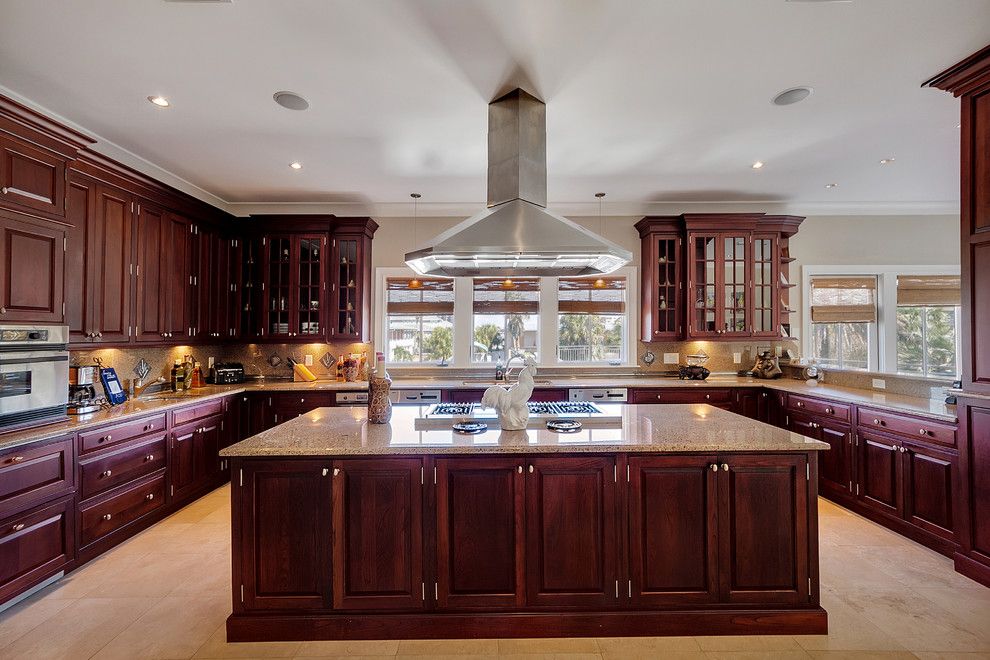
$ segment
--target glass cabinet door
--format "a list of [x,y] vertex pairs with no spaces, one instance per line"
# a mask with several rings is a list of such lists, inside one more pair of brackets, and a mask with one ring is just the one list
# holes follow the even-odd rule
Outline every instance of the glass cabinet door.
[[681,331],[680,280],[679,266],[680,239],[676,237],[658,237],[656,241],[655,288],[656,309],[652,310],[655,316],[653,337],[658,338],[677,338]]
[[775,313],[778,302],[775,293],[775,264],[777,263],[776,242],[772,237],[764,236],[755,236],[753,242],[753,335],[777,335]]
[[267,277],[268,293],[267,326],[266,331],[269,336],[289,336],[292,303],[291,294],[292,245],[289,237],[270,236],[268,240]]
[[337,292],[334,324],[334,331],[335,335],[356,336],[358,332],[356,321],[359,303],[358,298],[358,281],[360,272],[358,240],[354,239],[336,239],[335,243],[336,247],[335,264],[337,278],[336,285]]
[[729,333],[736,334],[749,333],[747,289],[747,258],[746,254],[748,237],[744,236],[721,235],[720,240],[722,255],[723,281],[722,286],[722,325],[719,329],[721,334]]
[[716,296],[718,284],[717,278],[719,255],[718,235],[692,235],[690,249],[691,288],[689,301],[692,311],[690,317],[690,334],[694,336],[705,336],[714,335],[719,330],[717,301]]
[[323,333],[321,318],[321,297],[323,286],[322,248],[324,239],[319,236],[297,237],[298,245],[298,258],[296,266],[297,278],[297,292],[296,315],[298,325],[295,331],[299,336],[318,335]]

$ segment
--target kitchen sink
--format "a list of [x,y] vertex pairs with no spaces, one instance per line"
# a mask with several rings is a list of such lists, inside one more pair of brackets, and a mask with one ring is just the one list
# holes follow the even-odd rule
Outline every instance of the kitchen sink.
[[[509,385],[513,384],[517,381],[513,378],[512,380],[497,381],[493,379],[466,379],[462,381],[462,384],[467,385],[480,385],[484,386],[501,385]],[[534,379],[534,385],[548,385],[552,384],[552,381],[548,379]]]

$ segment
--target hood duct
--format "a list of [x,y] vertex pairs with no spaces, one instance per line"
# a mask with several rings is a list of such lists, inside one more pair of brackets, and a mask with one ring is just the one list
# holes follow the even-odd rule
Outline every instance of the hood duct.
[[632,257],[630,252],[565,218],[546,210],[547,186],[546,159],[546,105],[523,90],[517,89],[489,104],[488,165],[488,208],[435,237],[428,246],[406,254],[406,263],[419,274],[450,277],[471,276],[509,277],[532,276],[589,276],[609,273],[629,262]]

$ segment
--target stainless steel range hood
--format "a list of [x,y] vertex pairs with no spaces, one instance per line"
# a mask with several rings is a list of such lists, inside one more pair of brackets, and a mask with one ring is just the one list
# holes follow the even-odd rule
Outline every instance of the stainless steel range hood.
[[517,89],[489,104],[488,208],[435,237],[428,246],[406,254],[406,263],[419,274],[452,277],[467,276],[514,277],[525,276],[585,276],[609,273],[629,262],[632,257],[630,252],[567,219],[546,210],[546,127],[545,104],[522,90]]

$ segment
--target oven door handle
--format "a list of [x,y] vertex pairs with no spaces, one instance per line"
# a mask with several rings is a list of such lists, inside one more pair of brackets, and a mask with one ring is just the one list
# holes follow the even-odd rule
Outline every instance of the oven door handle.
[[68,355],[58,355],[54,356],[34,357],[26,358],[6,359],[0,360],[0,366],[11,365],[21,365],[47,363],[68,362],[69,358]]

